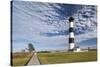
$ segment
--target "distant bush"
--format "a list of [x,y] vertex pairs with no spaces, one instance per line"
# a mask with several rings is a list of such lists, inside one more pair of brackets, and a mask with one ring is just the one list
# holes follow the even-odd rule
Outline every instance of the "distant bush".
[[88,51],[97,51],[97,49],[88,49]]
[[50,53],[50,51],[39,51],[41,52],[37,52],[40,53]]

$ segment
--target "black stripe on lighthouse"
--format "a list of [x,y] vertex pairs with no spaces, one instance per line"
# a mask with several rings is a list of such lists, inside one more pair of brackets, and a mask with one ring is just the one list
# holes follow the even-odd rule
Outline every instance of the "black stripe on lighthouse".
[[74,38],[69,38],[69,43],[74,43]]
[[69,33],[72,32],[74,32],[74,28],[72,27],[69,28]]

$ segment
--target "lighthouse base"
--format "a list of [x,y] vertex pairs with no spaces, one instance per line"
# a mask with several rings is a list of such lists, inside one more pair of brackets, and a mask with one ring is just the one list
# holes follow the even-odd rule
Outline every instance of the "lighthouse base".
[[81,52],[81,49],[79,48],[77,48],[73,51],[76,52]]
[[70,49],[67,51],[72,52],[80,52],[82,50],[78,47],[77,49],[77,47],[73,49]]

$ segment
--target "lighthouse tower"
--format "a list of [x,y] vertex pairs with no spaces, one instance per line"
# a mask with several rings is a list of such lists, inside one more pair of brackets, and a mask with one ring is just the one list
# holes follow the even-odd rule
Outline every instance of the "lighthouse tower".
[[74,34],[74,19],[75,18],[71,17],[69,19],[69,51],[74,51],[75,47]]

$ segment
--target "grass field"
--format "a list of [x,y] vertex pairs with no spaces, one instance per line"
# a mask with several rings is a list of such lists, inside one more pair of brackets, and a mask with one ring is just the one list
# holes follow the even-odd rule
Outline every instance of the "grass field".
[[54,53],[38,53],[38,56],[40,60],[41,64],[51,64],[62,63],[66,63],[79,62],[84,62],[88,61],[86,62],[91,61],[96,61],[97,59],[97,51],[89,51],[87,52],[73,52],[75,53],[71,52],[64,52],[60,53],[62,52]]
[[22,52],[21,52],[19,53],[13,53],[12,58],[13,67],[14,66],[21,66],[25,65],[28,60],[29,60],[33,53],[25,52],[26,53]]

